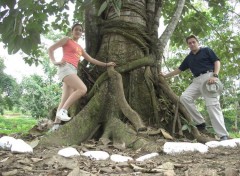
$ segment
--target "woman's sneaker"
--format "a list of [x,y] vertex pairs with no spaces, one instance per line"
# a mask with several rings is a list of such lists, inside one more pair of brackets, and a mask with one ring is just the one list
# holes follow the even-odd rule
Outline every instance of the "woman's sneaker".
[[47,132],[53,132],[59,129],[60,128],[60,124],[54,124],[50,130]]
[[60,109],[57,113],[56,116],[59,120],[63,121],[67,121],[71,120],[70,116],[69,118],[67,114],[68,114],[68,111],[64,109]]

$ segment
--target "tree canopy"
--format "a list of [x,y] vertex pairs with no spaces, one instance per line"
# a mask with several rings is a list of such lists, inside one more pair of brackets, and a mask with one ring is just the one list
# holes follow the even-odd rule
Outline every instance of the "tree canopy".
[[[8,49],[8,53],[11,54],[15,53],[20,50],[27,54],[32,62],[38,61],[39,51],[41,47],[41,34],[47,34],[51,28],[60,30],[66,32],[69,30],[70,21],[69,20],[69,15],[73,14],[74,20],[84,24],[84,10],[89,6],[98,4],[98,14],[100,15],[102,11],[106,9],[109,5],[113,5],[117,12],[122,6],[121,0],[109,0],[93,1],[89,0],[85,1],[77,1],[73,0],[69,1],[60,0],[54,1],[37,1],[15,0],[1,0],[0,5],[0,29],[1,39]],[[236,7],[239,1],[216,0],[204,1],[193,1],[187,0],[185,3],[182,15],[177,27],[171,38],[171,45],[182,46],[184,42],[183,38],[192,33],[199,37],[217,41],[215,42],[224,44],[224,48],[229,49],[232,55],[240,51],[239,46],[239,14],[236,13]],[[164,20],[164,25],[168,25],[176,7],[176,1],[160,1],[157,3],[162,3],[162,12],[161,14]],[[74,12],[68,10],[71,2],[75,7]],[[50,17],[52,17],[53,21],[49,21]],[[160,28],[165,27],[160,25]]]

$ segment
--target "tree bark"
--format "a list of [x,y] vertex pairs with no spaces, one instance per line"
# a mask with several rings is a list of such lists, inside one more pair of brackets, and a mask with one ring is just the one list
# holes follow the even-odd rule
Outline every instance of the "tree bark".
[[[88,51],[95,55],[100,60],[104,62],[115,61],[118,67],[114,68],[108,68],[106,73],[106,68],[92,67],[91,74],[98,76],[86,97],[87,103],[77,114],[73,119],[58,130],[42,138],[39,146],[58,145],[68,145],[79,144],[84,141],[93,137],[96,132],[102,143],[107,144],[111,139],[114,144],[149,151],[161,151],[161,145],[150,141],[140,135],[139,131],[146,130],[148,125],[156,128],[169,126],[159,118],[167,113],[171,122],[174,112],[163,107],[158,99],[162,96],[168,96],[170,101],[174,104],[177,104],[178,98],[172,91],[163,78],[158,78],[158,66],[159,56],[162,56],[164,48],[179,20],[185,0],[179,0],[176,12],[167,28],[159,40],[161,46],[159,50],[157,45],[158,37],[157,31],[162,5],[162,1],[158,0],[123,0],[119,17],[110,5],[105,12],[95,20],[91,20],[95,15],[88,12],[85,16],[89,23],[86,26],[90,33],[86,32],[88,41],[87,45]],[[179,104],[179,109],[189,123],[193,123],[187,112],[181,104]],[[199,140],[200,135],[196,128],[192,126],[193,136]],[[100,26],[100,37],[98,31],[94,32],[95,26]],[[163,95],[158,91],[163,89]],[[178,120],[179,128],[182,123]],[[165,130],[171,131],[169,128]],[[94,39],[90,38],[92,35]]]

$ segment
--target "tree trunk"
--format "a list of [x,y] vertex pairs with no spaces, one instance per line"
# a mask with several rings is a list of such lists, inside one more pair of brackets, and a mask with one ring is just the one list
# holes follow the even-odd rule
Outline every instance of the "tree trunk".
[[[154,151],[162,149],[157,143],[152,143],[147,140],[141,135],[142,131],[147,130],[147,126],[158,128],[164,128],[168,131],[172,131],[172,123],[175,111],[171,108],[178,103],[178,98],[167,85],[164,80],[158,78],[158,68],[159,58],[162,54],[159,51],[159,46],[157,31],[161,8],[162,4],[160,0],[123,0],[121,10],[120,17],[110,5],[97,20],[96,16],[87,12],[86,18],[87,28],[90,33],[86,33],[87,45],[88,51],[101,61],[106,62],[113,61],[117,63],[117,68],[108,68],[106,73],[106,68],[94,67],[93,71],[87,74],[93,75],[94,85],[88,85],[89,91],[87,98],[87,104],[77,112],[73,119],[57,131],[45,136],[40,142],[40,146],[51,145],[67,145],[78,144],[92,137],[96,133],[100,140],[105,144],[112,140],[114,144],[119,144],[136,149],[142,148],[143,150]],[[180,16],[179,15],[172,20],[171,31],[164,34],[169,36],[162,37],[162,44],[166,45],[166,39],[170,36],[173,31]],[[187,117],[187,121],[191,122],[191,119],[185,109],[180,105],[180,113]],[[179,0],[182,5],[177,8],[177,13],[181,12],[184,2],[185,1]],[[194,137],[197,138],[200,136],[197,130],[193,126]],[[98,27],[95,33],[93,29],[97,26],[100,26],[100,36],[98,36]],[[98,25],[95,24],[98,20]],[[84,76],[83,81],[86,81]]]

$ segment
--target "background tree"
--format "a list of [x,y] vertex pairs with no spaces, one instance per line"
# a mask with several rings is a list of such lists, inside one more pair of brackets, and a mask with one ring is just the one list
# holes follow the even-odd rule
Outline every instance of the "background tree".
[[55,75],[56,77],[57,68],[50,64],[50,61],[45,50],[42,50],[41,59],[41,65],[43,70],[44,76],[35,74],[33,75],[24,77],[21,83],[20,84],[22,94],[21,95],[19,108],[22,112],[29,113],[32,117],[37,118],[44,118],[49,117],[49,112],[57,106],[60,100],[61,92],[61,84],[57,82]]
[[3,114],[4,110],[5,109],[9,110],[13,110],[14,105],[19,104],[19,99],[20,95],[18,83],[16,81],[12,76],[8,75],[5,73],[4,72],[5,67],[4,62],[2,58],[0,58],[0,113]]
[[[182,41],[179,40],[179,36],[185,33],[185,28],[194,29],[195,34],[202,37],[200,41],[202,45],[211,47],[221,59],[221,67],[220,78],[224,85],[224,92],[222,97],[221,95],[221,103],[226,121],[227,128],[231,130],[232,128],[237,129],[235,126],[237,118],[239,111],[236,107],[236,103],[238,98],[237,93],[240,89],[239,84],[239,66],[240,62],[239,57],[239,43],[239,15],[236,11],[240,1],[233,1],[229,4],[222,1],[212,1],[208,4],[203,1],[200,1],[195,4],[189,4],[192,8],[184,19],[183,23],[179,23],[172,37],[169,51],[170,53],[167,58],[172,58],[165,61],[164,65],[168,67],[168,69],[174,69],[182,61],[178,58],[184,58],[188,51],[186,51],[186,45],[182,45]],[[180,75],[176,79],[179,81],[171,81],[171,86],[178,96],[188,86],[192,78],[190,73],[185,73]],[[207,117],[206,109],[202,108],[202,112]],[[199,107],[203,107],[202,101],[198,101]],[[219,9],[217,8],[223,6],[226,8]],[[197,19],[193,21],[190,19]],[[217,17],[216,14],[220,14]]]
[[40,76],[35,74],[28,77],[24,77],[20,85],[22,90],[22,94],[20,100],[20,110],[24,113],[30,113],[32,117],[37,118],[39,118],[48,117],[49,113],[50,110],[57,106],[60,98],[60,92],[61,92],[59,84],[53,84],[49,81],[44,79]]
[[[79,74],[87,84],[89,92],[84,101],[76,103],[71,112],[73,119],[57,132],[43,138],[41,144],[57,145],[68,144],[77,144],[87,139],[94,137],[100,138],[105,145],[111,140],[115,144],[136,148],[142,148],[146,150],[155,150],[160,146],[156,144],[149,145],[149,141],[138,133],[148,126],[167,129],[170,133],[174,131],[174,117],[181,117],[191,128],[193,136],[200,141],[204,140],[197,131],[189,115],[182,106],[178,104],[178,97],[172,91],[164,79],[158,77],[164,55],[164,49],[171,37],[171,45],[178,47],[185,44],[185,37],[193,32],[203,39],[207,36],[214,36],[211,31],[220,24],[226,13],[233,9],[227,1],[202,1],[200,5],[188,0],[171,1],[153,0],[141,0],[137,1],[129,0],[101,0],[99,1],[72,1],[75,5],[74,18],[85,22],[87,51],[94,57],[98,58],[102,61],[114,61],[118,65],[116,69],[111,68],[107,70],[92,66],[84,67],[88,65],[84,61],[79,67]],[[57,19],[51,24],[54,29],[66,30],[68,25],[66,9],[68,9],[68,4],[61,0],[51,2],[39,1],[26,2],[22,0],[10,2],[3,0],[0,4],[4,9],[1,13],[0,33],[2,34],[2,41],[7,45],[9,53],[13,53],[21,49],[30,56],[25,61],[37,62],[40,48],[40,34],[48,31],[50,25],[46,23],[48,15],[54,15]],[[166,28],[159,38],[157,29],[165,27],[159,25],[159,17],[164,17]],[[209,8],[207,12],[197,8],[205,5]],[[227,17],[224,22],[228,26]],[[195,24],[198,20],[201,24]],[[178,29],[175,29],[179,21]],[[178,131],[181,132],[181,124]]]
[[28,114],[35,118],[42,118],[49,117],[49,111],[55,107],[56,107],[59,101],[61,94],[61,86],[58,82],[57,84],[55,76],[57,71],[57,68],[50,64],[50,61],[46,53],[43,53],[41,57],[42,59],[41,65],[43,68],[44,76],[40,75],[34,75],[23,77],[23,80],[18,84],[15,79],[11,76],[4,73],[5,66],[4,65],[4,61],[1,57],[0,62],[0,100],[1,98],[0,105],[1,112],[3,115],[4,110],[16,111]]

